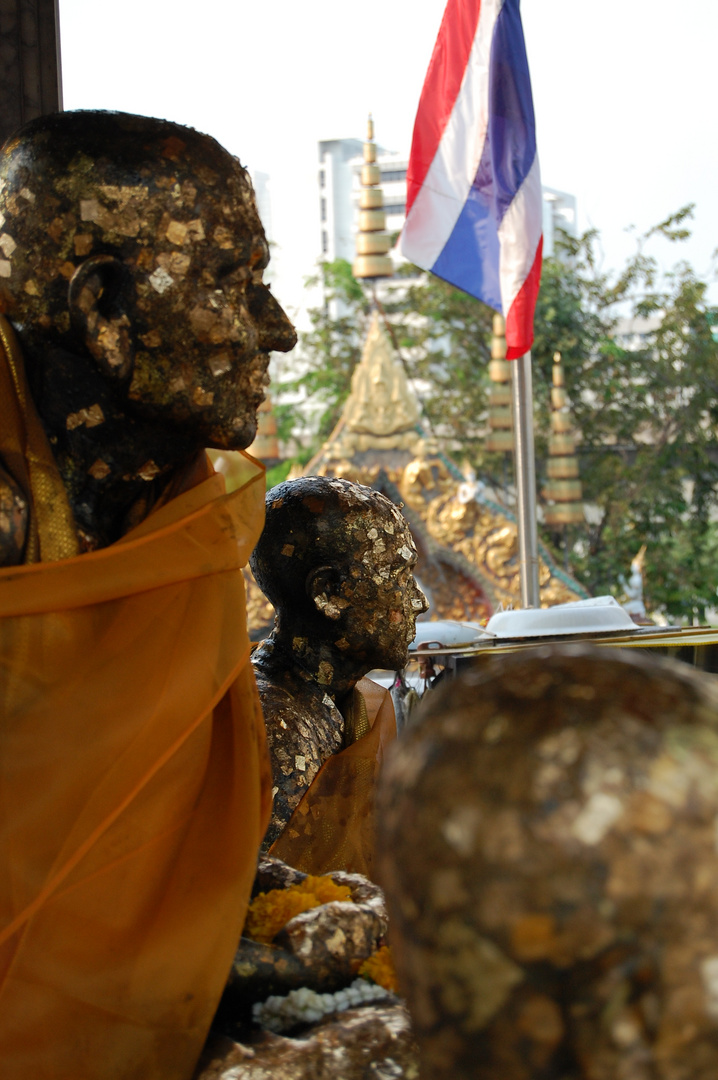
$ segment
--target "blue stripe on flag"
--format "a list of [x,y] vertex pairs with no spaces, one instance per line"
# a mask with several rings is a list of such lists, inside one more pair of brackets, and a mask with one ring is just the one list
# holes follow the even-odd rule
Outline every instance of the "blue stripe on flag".
[[518,0],[505,0],[496,22],[491,49],[489,95],[489,125],[477,174],[461,213],[448,240],[431,269],[433,273],[478,298],[498,311],[502,310],[499,282],[499,245],[498,228],[508,208],[528,174],[536,154],[534,119],[528,64],[520,18]]
[[491,51],[489,95],[489,125],[486,143],[475,182],[480,188],[485,186],[493,196],[494,214],[498,225],[528,174],[536,154],[534,115],[528,64],[520,18],[518,0],[506,0],[497,19]]
[[480,193],[472,189],[453,230],[448,240],[431,269],[433,273],[501,312],[501,302],[499,280],[499,241],[496,223]]

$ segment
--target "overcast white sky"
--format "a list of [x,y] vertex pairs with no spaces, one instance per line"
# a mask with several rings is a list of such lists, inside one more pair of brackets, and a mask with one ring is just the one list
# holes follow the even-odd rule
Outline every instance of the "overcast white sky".
[[[211,133],[251,169],[271,174],[273,231],[281,250],[281,272],[274,289],[290,309],[301,302],[301,283],[319,254],[317,141],[327,137],[364,137],[367,112],[375,114],[377,140],[389,149],[407,153],[420,91],[446,0],[213,0],[124,0],[121,4],[89,0],[60,0],[65,108],[107,108],[165,117]],[[654,249],[665,264],[686,256],[701,274],[709,275],[712,253],[718,246],[718,137],[715,129],[718,4],[712,0],[610,0],[523,0],[521,7],[533,85],[543,182],[577,196],[580,227],[597,226],[604,236],[605,267],[617,267],[632,248],[629,225],[643,231],[688,201],[697,203],[694,240],[676,250]]]

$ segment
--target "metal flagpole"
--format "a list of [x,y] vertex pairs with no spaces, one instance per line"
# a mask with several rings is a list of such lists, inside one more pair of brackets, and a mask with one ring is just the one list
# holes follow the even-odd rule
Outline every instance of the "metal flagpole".
[[[536,143],[535,121],[518,0],[503,0],[493,5],[449,0],[420,98],[407,173],[407,210],[402,235],[402,253],[411,261],[502,312],[510,328],[506,342],[514,364],[513,391],[521,597],[524,607],[540,607],[530,355],[534,313],[541,273],[543,204]],[[510,146],[511,168],[506,165],[503,152]]]
[[512,362],[512,399],[513,405],[515,473],[517,493],[517,519],[519,546],[521,601],[523,608],[540,608],[538,569],[538,550],[536,508],[536,486],[534,449],[531,353],[527,353]]

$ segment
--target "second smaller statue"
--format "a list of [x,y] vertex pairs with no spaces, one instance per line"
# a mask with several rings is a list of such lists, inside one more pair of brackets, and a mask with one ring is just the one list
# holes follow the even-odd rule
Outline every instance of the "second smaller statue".
[[405,518],[389,499],[372,489],[337,478],[305,477],[278,485],[266,495],[266,525],[250,562],[258,584],[276,608],[273,634],[256,649],[253,660],[265,718],[274,778],[274,805],[264,848],[298,869],[315,874],[343,870],[373,876],[373,788],[386,746],[397,734],[390,692],[363,675],[375,668],[398,670],[405,665],[417,618],[429,605],[413,576],[418,554]]

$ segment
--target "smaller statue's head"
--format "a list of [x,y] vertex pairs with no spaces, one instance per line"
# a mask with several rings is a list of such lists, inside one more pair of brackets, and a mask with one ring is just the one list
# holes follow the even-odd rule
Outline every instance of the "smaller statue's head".
[[413,577],[418,555],[407,523],[397,506],[377,491],[339,478],[305,477],[278,485],[266,494],[266,525],[250,561],[256,580],[276,609],[278,630],[293,649],[301,653],[308,642],[329,645],[338,655],[354,661],[366,671],[374,667],[397,669],[405,665],[409,646],[415,635],[416,617],[428,609],[426,598]]
[[201,445],[238,449],[249,445],[256,430],[256,410],[263,396],[270,350],[289,351],[297,341],[294,328],[261,279],[270,257],[248,173],[213,138],[162,120],[117,113],[79,112],[45,116],[23,127],[0,151],[0,307],[37,355],[43,344],[60,348],[100,371],[133,415],[178,427]]

